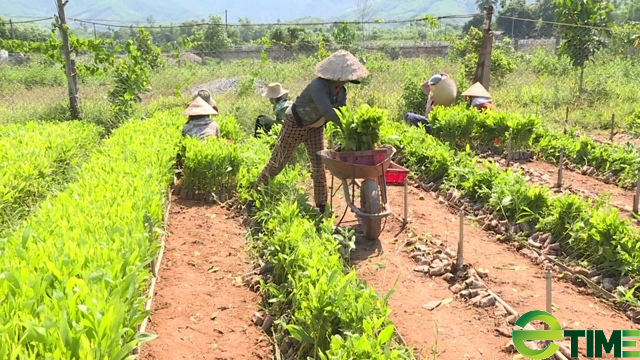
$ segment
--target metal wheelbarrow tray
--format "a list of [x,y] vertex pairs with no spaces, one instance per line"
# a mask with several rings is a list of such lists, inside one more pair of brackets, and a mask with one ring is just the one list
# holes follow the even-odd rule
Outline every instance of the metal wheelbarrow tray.
[[[363,228],[365,237],[370,240],[377,240],[381,232],[381,219],[390,215],[392,212],[387,200],[385,173],[391,164],[391,159],[396,150],[391,146],[384,146],[380,149],[361,151],[337,152],[333,150],[324,150],[317,152],[325,166],[333,175],[341,180],[345,198],[349,207],[356,215]],[[350,196],[347,180],[364,179],[360,188],[361,192],[360,197],[361,204],[360,208],[355,206]]]

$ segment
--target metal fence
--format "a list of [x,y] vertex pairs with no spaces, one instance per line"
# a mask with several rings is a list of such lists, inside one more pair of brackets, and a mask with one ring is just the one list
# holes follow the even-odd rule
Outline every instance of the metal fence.
[[[143,105],[165,100],[170,103],[185,100],[176,98],[177,93],[187,97],[199,88],[208,88],[236,116],[251,117],[252,111],[269,111],[268,106],[248,105],[245,94],[259,94],[267,83],[279,81],[295,96],[314,75],[312,66],[323,57],[338,49],[347,49],[365,60],[373,77],[362,86],[352,88],[353,100],[389,108],[395,117],[407,109],[411,96],[422,96],[405,87],[420,83],[433,74],[443,72],[450,73],[461,88],[470,85],[470,70],[475,67],[479,45],[478,32],[463,33],[458,30],[466,21],[483,16],[479,13],[441,18],[436,23],[419,19],[395,22],[296,24],[246,24],[230,28],[220,24],[199,25],[204,41],[186,47],[178,46],[174,34],[166,28],[148,28],[162,49],[167,65],[152,73],[150,90],[142,95]],[[640,77],[638,49],[638,33],[632,29],[608,29],[578,26],[528,19],[503,17],[494,19],[503,29],[494,31],[491,82],[496,101],[503,108],[541,113],[559,111],[569,105],[588,109],[593,101],[617,107],[624,102],[622,113],[632,112],[639,99]],[[64,104],[67,98],[63,71],[46,73],[51,79],[47,87],[28,86],[0,91],[5,114],[22,106],[22,102],[14,99],[35,92],[44,100],[40,112],[31,117],[48,117],[47,103]],[[101,112],[108,108],[105,98],[106,93],[113,84],[109,77],[94,78],[79,76],[82,110]],[[13,55],[27,69],[30,55],[10,54],[4,61],[10,63]],[[533,24],[538,38],[530,38],[518,23]],[[90,63],[90,55],[76,54],[77,64]],[[505,29],[504,24],[510,22],[514,25]],[[135,27],[127,27],[133,35]]]

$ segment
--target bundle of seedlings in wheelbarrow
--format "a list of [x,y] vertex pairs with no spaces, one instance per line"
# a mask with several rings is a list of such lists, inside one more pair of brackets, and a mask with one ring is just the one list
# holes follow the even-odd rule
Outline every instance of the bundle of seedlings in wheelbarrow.
[[353,111],[345,107],[340,108],[339,116],[343,126],[342,132],[334,127],[330,128],[330,139],[337,145],[336,150],[340,152],[351,151],[364,151],[376,149],[380,141],[380,128],[388,116],[388,111],[375,107],[371,107],[364,104]]

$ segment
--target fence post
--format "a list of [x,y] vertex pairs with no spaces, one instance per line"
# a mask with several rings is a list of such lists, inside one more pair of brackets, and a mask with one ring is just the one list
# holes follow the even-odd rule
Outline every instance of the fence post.
[[459,216],[459,241],[458,245],[457,254],[456,269],[460,270],[463,266],[464,262],[463,252],[464,240],[463,242],[464,236],[464,211],[460,209]]
[[483,26],[483,34],[482,43],[476,69],[474,81],[482,84],[485,89],[489,90],[489,86],[491,63],[491,57],[493,38],[493,33],[491,29],[491,22],[494,9],[492,5],[485,6],[485,18]]
[[10,28],[11,36],[12,40],[15,40],[15,32],[13,24],[12,19],[9,19]]
[[68,30],[64,8],[68,1],[56,0],[58,14],[56,18],[56,21],[59,28],[63,44],[63,49],[65,61],[65,68],[68,85],[69,98],[71,115],[73,119],[80,119],[80,110],[78,102],[77,88],[74,84],[73,76],[75,71],[72,68],[71,54],[70,50]]

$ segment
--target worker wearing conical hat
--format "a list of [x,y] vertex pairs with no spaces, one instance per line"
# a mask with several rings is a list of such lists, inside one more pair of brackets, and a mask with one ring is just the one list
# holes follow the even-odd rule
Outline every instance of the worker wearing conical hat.
[[429,114],[435,105],[450,106],[455,103],[457,94],[457,87],[454,81],[445,73],[433,75],[429,80],[422,84],[422,91],[429,96],[428,97],[424,115],[407,112],[405,115],[405,121],[411,125],[416,126],[422,125],[429,134],[431,134],[431,126],[428,120]]
[[474,107],[480,110],[485,109],[496,109],[492,101],[492,97],[488,91],[484,87],[481,83],[477,82],[462,93],[462,95],[471,107]]
[[426,82],[421,86],[424,92],[429,95],[425,111],[425,116],[427,117],[434,106],[440,105],[445,106],[450,106],[455,103],[457,94],[457,87],[454,81],[445,73],[444,73],[434,75]]
[[192,100],[195,100],[197,96],[201,98],[207,102],[218,114],[220,111],[215,101],[212,97],[210,92],[206,89],[201,89],[196,93],[192,96]]
[[213,121],[210,116],[219,114],[210,104],[211,99],[209,103],[199,96],[196,96],[194,100],[189,103],[183,114],[188,116],[188,122],[183,126],[182,135],[196,137],[202,140],[212,136],[216,137],[220,137],[220,130],[217,122]]
[[268,98],[273,106],[273,110],[275,115],[275,120],[265,115],[260,115],[256,120],[254,132],[254,136],[258,138],[260,128],[265,134],[269,132],[274,124],[278,124],[282,125],[285,119],[287,109],[294,103],[290,100],[289,91],[284,89],[280,83],[272,83],[267,86],[266,92],[262,94],[262,96]]
[[[187,108],[184,110],[183,115],[187,115],[188,119],[182,130],[182,136],[187,137],[194,137],[204,141],[210,137],[220,137],[220,132],[219,125],[209,117],[218,114],[217,107],[210,94],[207,90],[201,90],[193,96],[193,100],[187,104]],[[184,149],[180,149],[176,156],[176,166],[178,170],[175,176],[179,179],[182,177]],[[176,190],[180,187],[176,185]]]
[[[285,118],[282,128],[268,164],[263,170],[255,183],[254,190],[258,190],[268,179],[278,175],[289,161],[299,144],[304,143],[311,162],[314,187],[314,200],[319,211],[325,214],[327,201],[327,190],[325,168],[318,152],[324,149],[324,126],[327,121],[332,121],[342,128],[342,124],[336,110],[341,107],[346,105],[347,95],[345,85],[350,82],[359,83],[371,73],[349,51],[339,50],[316,65],[315,70],[317,77],[309,83],[285,114]],[[253,207],[254,203],[250,201],[245,208],[247,212]]]

